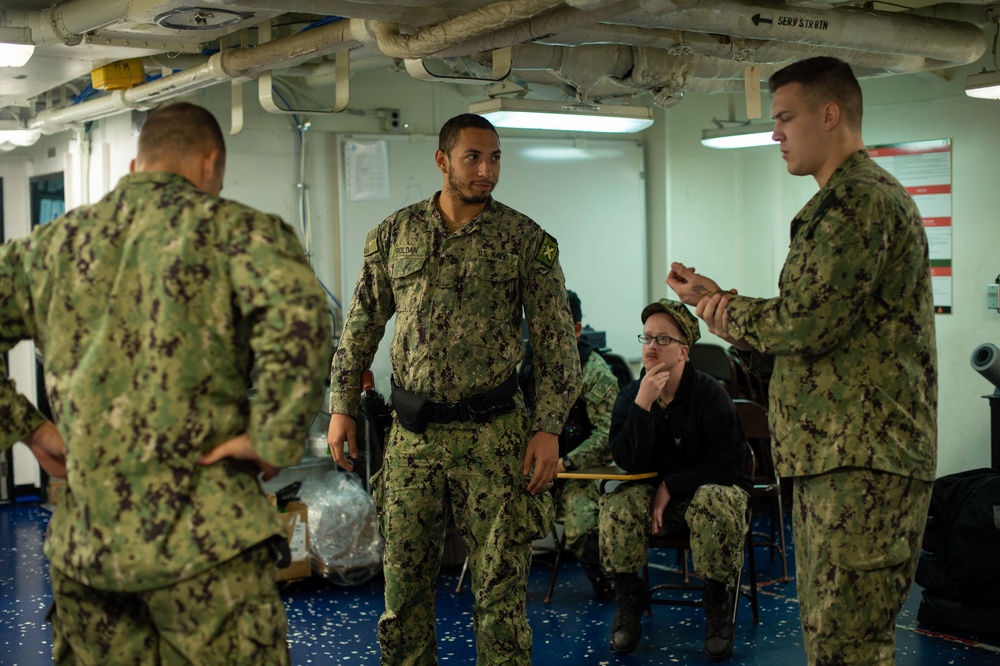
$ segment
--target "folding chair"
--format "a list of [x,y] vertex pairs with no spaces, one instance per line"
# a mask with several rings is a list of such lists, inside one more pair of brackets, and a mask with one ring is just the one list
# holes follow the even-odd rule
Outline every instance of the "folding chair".
[[771,526],[770,535],[763,532],[752,532],[752,536],[758,539],[752,543],[757,547],[766,547],[770,549],[772,563],[776,552],[781,556],[782,575],[781,582],[787,582],[791,579],[788,574],[786,541],[785,537],[782,493],[780,479],[774,467],[771,449],[771,439],[766,408],[757,402],[739,399],[734,401],[749,442],[754,451],[757,462],[756,473],[753,478],[753,498],[766,498],[770,504],[770,514]]
[[[557,531],[557,524],[553,522],[550,535],[554,546],[542,545],[533,545],[532,552],[532,558],[543,555],[551,557],[551,561],[546,563],[551,569],[548,586],[544,600],[544,604],[550,604],[556,583],[559,569],[565,550],[565,532]],[[459,595],[463,589],[464,582],[469,566],[469,556],[466,555],[454,593]]]
[[[704,592],[704,584],[700,582],[693,582],[689,576],[687,563],[690,550],[690,533],[687,529],[668,532],[662,535],[654,535],[649,538],[649,548],[667,548],[680,550],[683,561],[683,583],[663,583],[651,586],[648,565],[643,566],[643,577],[649,591],[647,615],[651,614],[653,604],[704,607],[699,594],[698,600],[676,595],[658,598],[656,593],[669,590],[681,592]],[[737,593],[736,601],[733,605],[733,621],[735,625],[740,595],[747,597],[751,603],[753,623],[760,624],[756,569],[751,531],[749,527],[745,539],[745,567],[750,580],[749,591],[742,586],[743,568],[738,574],[736,584]],[[756,475],[756,465],[753,450],[750,446],[745,446],[744,469],[752,479]],[[753,500],[751,496],[747,508],[747,516],[748,526],[753,510]]]

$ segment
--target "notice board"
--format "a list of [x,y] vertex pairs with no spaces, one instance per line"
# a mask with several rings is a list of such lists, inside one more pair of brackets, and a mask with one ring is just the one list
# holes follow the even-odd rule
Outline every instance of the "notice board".
[[950,314],[952,310],[952,202],[951,139],[940,139],[908,142],[869,147],[869,154],[877,163],[899,180],[913,198],[921,214],[927,236],[931,269],[934,307],[937,314]]

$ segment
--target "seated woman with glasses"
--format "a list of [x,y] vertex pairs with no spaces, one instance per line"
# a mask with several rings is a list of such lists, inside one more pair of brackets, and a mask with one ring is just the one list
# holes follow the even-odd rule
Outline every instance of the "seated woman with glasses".
[[602,497],[599,525],[602,564],[615,578],[617,608],[612,630],[611,649],[620,654],[632,653],[641,638],[641,616],[647,604],[647,590],[637,571],[646,563],[649,535],[688,527],[695,572],[705,578],[706,651],[713,660],[728,657],[733,647],[733,611],[737,574],[742,568],[747,504],[752,481],[743,473],[743,445],[746,439],[736,409],[722,385],[710,376],[695,369],[688,359],[689,348],[700,336],[698,321],[684,304],[664,299],[646,306],[641,313],[644,330],[639,337],[645,374],[622,389],[613,408],[609,440],[615,462],[629,473],[659,472],[651,481],[626,484]]

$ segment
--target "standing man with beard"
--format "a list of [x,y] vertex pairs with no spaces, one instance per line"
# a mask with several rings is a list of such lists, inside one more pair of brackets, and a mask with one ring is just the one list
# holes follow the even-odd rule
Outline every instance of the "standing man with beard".
[[[490,197],[499,177],[501,153],[496,129],[481,116],[466,113],[449,120],[441,129],[435,161],[444,176],[444,189],[429,199],[398,211],[369,233],[364,250],[364,262],[332,368],[329,440],[335,462],[349,471],[357,454],[355,423],[362,371],[371,363],[389,318],[397,316],[391,351],[394,414],[384,464],[373,482],[382,533],[386,540],[384,564],[386,609],[377,626],[383,664],[436,664],[435,597],[445,529],[451,514],[469,552],[475,601],[474,620],[479,664],[531,664],[531,631],[526,617],[525,590],[533,540],[547,534],[554,513],[548,488],[558,468],[558,436],[580,388],[580,367],[556,241],[533,221]],[[517,383],[516,368],[523,354],[521,331],[522,310],[535,346],[537,399],[533,420],[529,421]]]

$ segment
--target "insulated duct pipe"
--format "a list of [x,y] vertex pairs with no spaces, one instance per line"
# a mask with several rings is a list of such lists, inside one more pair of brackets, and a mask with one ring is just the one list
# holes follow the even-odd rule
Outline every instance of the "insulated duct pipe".
[[432,55],[439,57],[448,57],[470,55],[483,51],[488,51],[531,42],[537,39],[592,24],[617,16],[634,5],[630,2],[614,2],[593,10],[583,11],[566,7],[504,28],[491,30],[474,39],[456,41]]
[[931,19],[905,14],[868,11],[854,8],[818,9],[765,6],[734,2],[713,3],[711,7],[676,10],[670,0],[640,0],[640,9],[619,15],[613,22],[653,28],[666,28],[714,34],[722,34],[737,38],[774,41],[882,53],[921,56],[954,65],[968,64],[979,59],[987,48],[985,35],[977,26],[963,22]]
[[785,63],[816,56],[836,56],[854,66],[882,70],[886,73],[900,74],[946,67],[918,56],[879,54],[807,45],[744,39],[724,41],[708,34],[676,30],[643,28],[635,26],[606,24],[602,23],[561,33],[547,38],[536,40],[537,44],[578,47],[582,45],[619,44],[662,49],[673,55],[680,56],[694,54],[746,63],[770,64]]
[[238,79],[243,80],[255,77],[269,70],[296,65],[307,60],[357,44],[354,34],[364,34],[363,22],[344,20],[246,49],[230,49],[214,54],[203,64],[123,91],[119,91],[76,105],[61,108],[44,110],[27,123],[28,127],[41,129],[48,133],[62,130],[69,124],[82,122],[112,115],[131,108],[150,108],[164,101],[223,82]]
[[433,55],[457,43],[530,19],[536,15],[563,5],[562,0],[510,0],[486,6],[430,27],[414,35],[401,35],[397,24],[379,21],[372,23],[379,51],[391,57],[416,59]]
[[[675,103],[681,96],[677,93],[742,91],[744,87],[744,71],[747,63],[728,58],[716,58],[694,54],[679,55],[669,50],[621,45],[588,45],[577,47],[566,47],[528,44],[512,48],[512,68],[519,78],[532,82],[551,84],[569,82],[580,92],[586,92],[588,97],[600,98],[613,94],[619,96],[637,91],[647,91],[654,94],[656,104]],[[865,59],[870,58],[872,62],[854,65],[857,76],[864,78],[887,74],[878,54],[861,54]],[[760,63],[760,77],[764,82],[787,62]],[[605,76],[618,87],[610,90],[599,83]],[[548,72],[548,80],[529,74],[533,72]],[[476,57],[479,62],[488,62],[489,54],[485,53]]]
[[31,35],[31,42],[38,47],[53,44],[63,44],[74,46],[81,42],[83,34],[111,24],[125,17],[129,8],[129,0],[73,0],[44,10],[32,11],[0,10],[0,28],[29,28]]

